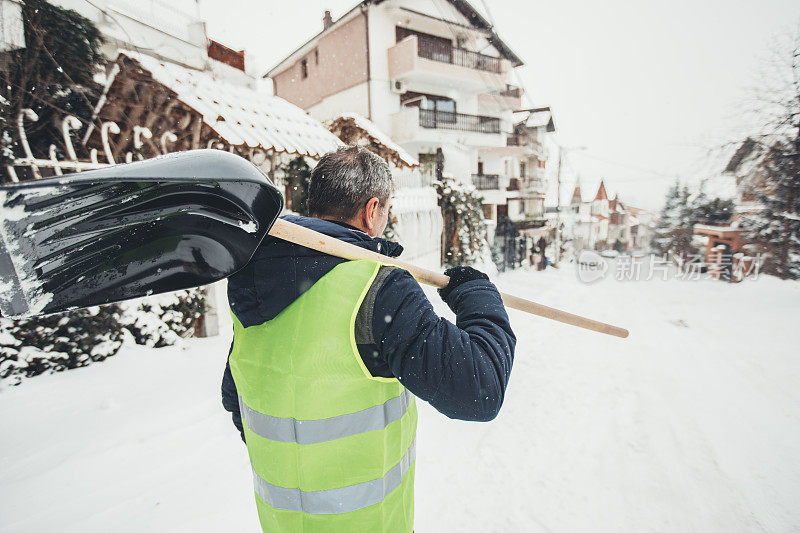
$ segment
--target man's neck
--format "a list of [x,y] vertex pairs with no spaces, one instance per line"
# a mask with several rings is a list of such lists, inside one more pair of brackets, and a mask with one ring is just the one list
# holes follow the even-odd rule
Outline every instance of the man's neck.
[[365,230],[356,226],[351,223],[336,219],[330,218],[322,218],[322,220],[325,220],[347,228],[363,232],[363,233],[367,233]]

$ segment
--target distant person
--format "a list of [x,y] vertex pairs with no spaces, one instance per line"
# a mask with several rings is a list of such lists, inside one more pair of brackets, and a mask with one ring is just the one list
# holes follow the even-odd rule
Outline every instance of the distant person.
[[733,255],[731,245],[725,244],[721,254],[721,267],[720,276],[723,281],[732,282],[733,280],[732,272],[733,270]]
[[544,236],[540,236],[539,240],[537,242],[538,251],[540,256],[537,266],[537,270],[544,270],[547,265],[547,259],[545,254],[546,252],[547,242]]
[[[348,261],[267,236],[247,266],[229,278],[228,295],[234,318],[234,339],[222,383],[223,402],[247,446],[252,466],[258,514],[264,532],[362,532],[407,533],[413,530],[414,502],[413,490],[417,414],[414,395],[452,419],[491,421],[501,408],[514,357],[515,337],[498,291],[485,274],[469,267],[448,268],[449,284],[438,293],[456,314],[457,326],[438,316],[416,280],[405,270],[366,260]],[[285,216],[292,222],[364,248],[392,256],[400,255],[401,245],[379,238],[387,224],[393,178],[385,161],[365,148],[350,146],[323,156],[311,174],[308,204],[311,217]],[[475,486],[475,498],[481,497],[481,487]]]

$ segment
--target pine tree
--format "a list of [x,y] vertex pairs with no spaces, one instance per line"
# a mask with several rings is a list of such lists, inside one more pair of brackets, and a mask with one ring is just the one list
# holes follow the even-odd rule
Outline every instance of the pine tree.
[[693,227],[695,218],[692,204],[690,200],[691,194],[689,188],[685,185],[681,185],[678,179],[667,192],[664,206],[661,212],[659,220],[655,229],[653,240],[651,244],[656,251],[662,254],[672,254],[681,258],[685,258],[698,252],[692,244]]
[[681,207],[680,202],[681,196],[680,183],[677,179],[674,184],[667,191],[664,205],[662,208],[658,221],[654,230],[654,235],[651,244],[652,248],[659,253],[666,254],[672,247],[672,232],[677,225],[680,218],[680,211]]
[[745,227],[750,231],[749,238],[765,256],[762,268],[764,272],[770,273],[784,279],[800,279],[800,127],[794,140],[778,140],[771,146],[762,163],[762,168],[766,171],[767,184],[758,191],[758,198],[764,210],[748,215],[744,221]]
[[692,225],[696,224],[717,225],[723,225],[729,223],[734,212],[735,206],[734,202],[731,200],[716,198],[711,199],[701,191],[692,199],[691,220]]

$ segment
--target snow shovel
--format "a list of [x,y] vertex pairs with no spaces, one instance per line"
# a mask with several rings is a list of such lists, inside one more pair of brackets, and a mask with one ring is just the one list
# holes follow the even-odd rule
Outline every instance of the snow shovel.
[[[0,306],[3,316],[46,314],[203,285],[231,275],[247,263],[266,234],[346,259],[372,259],[407,269],[418,281],[441,288],[447,285],[449,277],[341,241],[277,218],[284,204],[279,190],[254,166],[236,155],[216,150],[195,150],[58,178],[34,181],[0,188]],[[626,330],[509,295],[502,294],[505,306],[617,337],[628,337]]]
[[283,197],[274,185],[254,166],[240,156],[217,150],[196,150],[49,179],[35,180],[0,188],[0,312],[7,317],[53,313],[208,284],[224,278],[245,266],[283,207]]

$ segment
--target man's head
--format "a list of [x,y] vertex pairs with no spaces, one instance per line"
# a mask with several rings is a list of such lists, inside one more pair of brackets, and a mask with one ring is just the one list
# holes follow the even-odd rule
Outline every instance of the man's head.
[[373,237],[381,235],[387,225],[390,198],[393,186],[391,173],[386,162],[375,154],[360,146],[347,146],[324,155],[311,173],[308,203],[310,215],[317,218],[337,220],[348,223],[364,231]]

